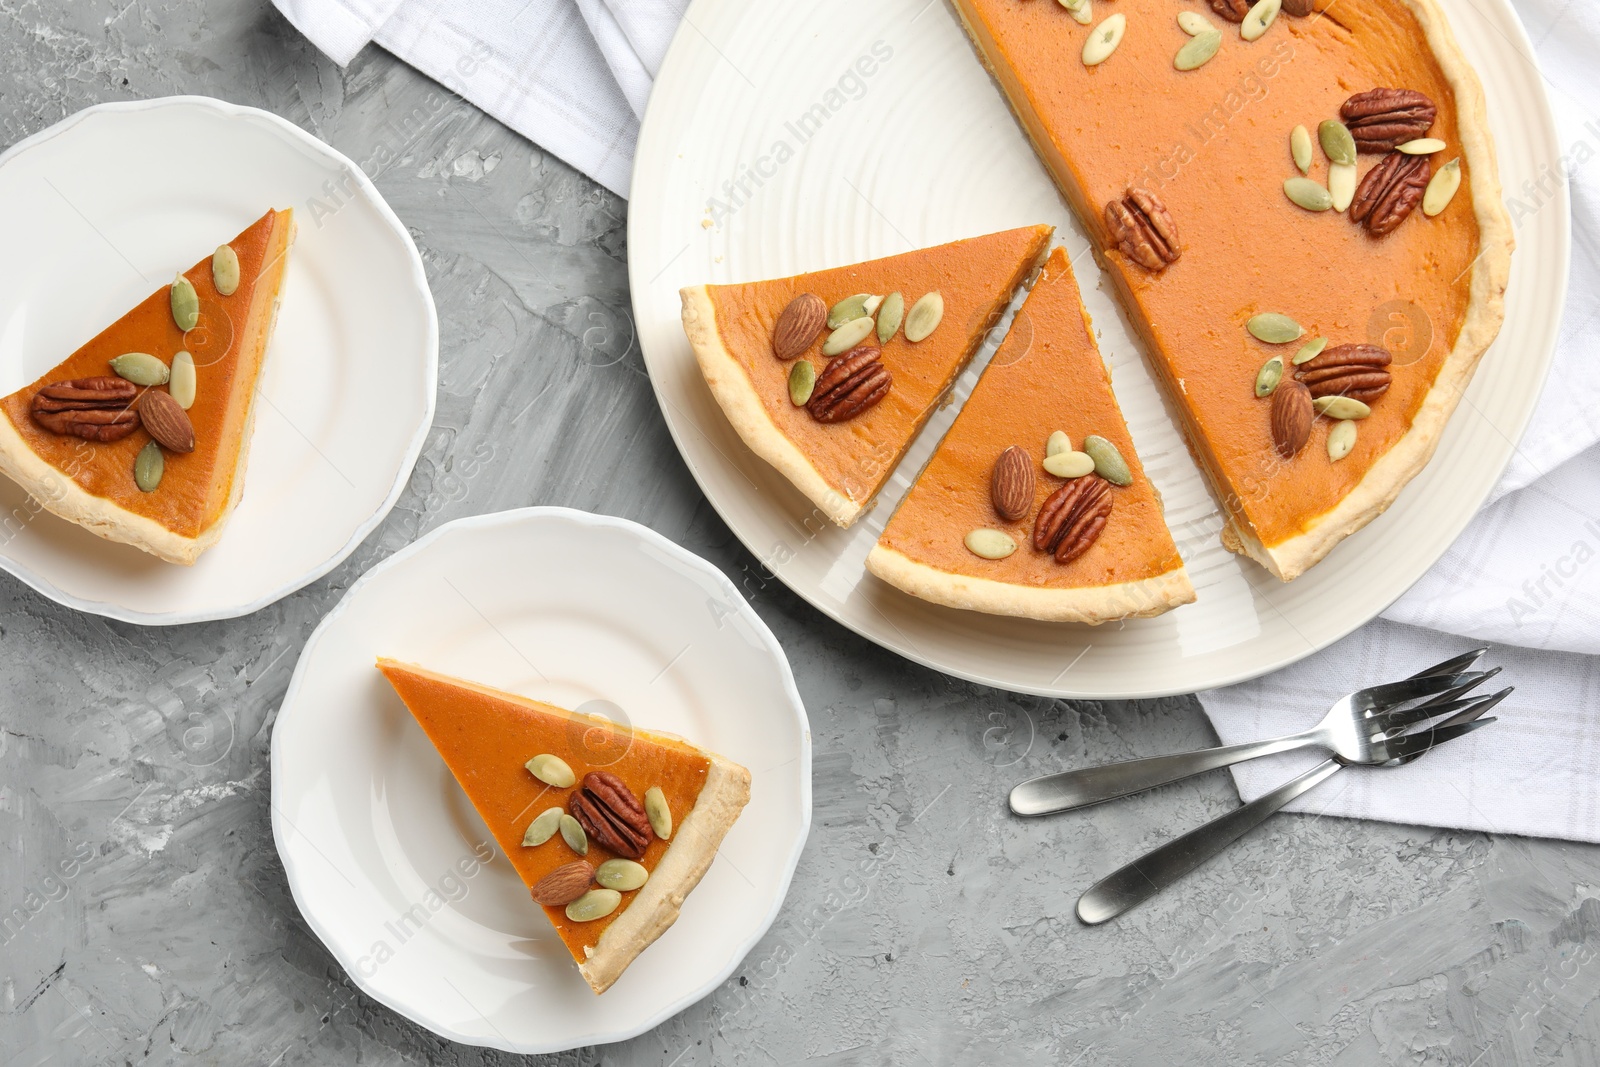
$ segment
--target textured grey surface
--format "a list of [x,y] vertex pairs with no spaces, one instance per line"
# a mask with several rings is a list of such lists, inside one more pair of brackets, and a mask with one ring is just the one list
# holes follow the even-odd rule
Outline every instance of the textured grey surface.
[[[740,583],[788,650],[814,725],[815,824],[785,909],[734,980],[655,1031],[623,1044],[548,1058],[562,1064],[828,1063],[1585,1064],[1600,1062],[1600,848],[1305,817],[1283,817],[1182,886],[1106,928],[1084,929],[1071,917],[1075,890],[1169,835],[1238,803],[1222,774],[1085,814],[1024,822],[1003,815],[1004,788],[1030,773],[1214,741],[1193,699],[1103,705],[1025,699],[951,680],[903,661],[837,628],[765,574],[708,507],[671,445],[628,327],[624,203],[374,48],[343,72],[311,49],[263,0],[125,0],[72,4],[0,1],[0,142],[9,144],[95,102],[193,91],[272,109],[368,167],[421,248],[442,317],[442,368],[437,422],[409,487],[389,520],[333,575],[247,619],[164,630],[113,624],[57,607],[0,575],[0,1063],[497,1064],[514,1057],[444,1042],[360,995],[297,914],[271,843],[267,757],[272,720],[304,641],[320,617],[367,567],[443,521],[534,502],[566,505],[638,519],[712,560]],[[432,118],[424,129],[399,136],[388,118],[421,106]]]

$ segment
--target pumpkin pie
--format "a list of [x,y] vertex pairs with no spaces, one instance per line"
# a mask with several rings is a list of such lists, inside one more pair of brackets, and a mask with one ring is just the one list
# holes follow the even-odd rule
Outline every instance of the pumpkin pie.
[[710,390],[748,447],[784,474],[836,524],[848,527],[866,508],[1020,286],[1044,258],[1052,227],[1034,226],[964,240],[863,263],[774,280],[732,285],[703,285],[682,289],[682,322]]
[[900,504],[866,560],[869,571],[906,592],[946,606],[1046,620],[1094,623],[1154,615],[1194,600],[1194,591],[1164,519],[1158,494],[1145,475],[1116,401],[1064,250],[1054,249],[1007,335],[941,443]]
[[0,401],[0,469],[52,512],[106,539],[130,544],[174,563],[191,564],[217,540],[242,491],[258,379],[275,319],[293,226],[291,210],[272,211],[111,324],[41,378]]
[[640,953],[672,925],[686,896],[696,887],[749,797],[750,772],[730,760],[677,739],[624,726],[390,659],[376,663],[419,723],[552,924],[595,993],[604,993]]
[[1114,4],[1033,0],[954,0],[967,30],[1053,178],[1085,226],[1222,508],[1224,544],[1290,581],[1383,511],[1430,459],[1480,357],[1500,328],[1513,239],[1503,207],[1482,91],[1435,0],[1207,0],[1119,0]]

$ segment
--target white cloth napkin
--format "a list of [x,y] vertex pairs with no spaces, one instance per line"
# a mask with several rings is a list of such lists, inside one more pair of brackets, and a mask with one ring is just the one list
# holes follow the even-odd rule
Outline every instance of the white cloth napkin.
[[[1534,42],[1573,168],[1574,252],[1571,289],[1554,368],[1532,424],[1493,500],[1441,562],[1379,620],[1325,651],[1269,678],[1201,695],[1201,701],[1225,744],[1290,732],[1314,723],[1334,697],[1358,683],[1395,679],[1482,642],[1497,643],[1492,657],[1518,692],[1497,710],[1505,724],[1452,743],[1403,770],[1346,770],[1294,805],[1300,811],[1600,842],[1600,671],[1593,657],[1600,649],[1600,354],[1584,339],[1600,325],[1600,89],[1591,58],[1600,52],[1600,5],[1560,0],[1516,0]],[[273,0],[290,21],[339,64],[347,64],[366,42],[375,41],[620,195],[627,195],[632,153],[650,87],[687,0]],[[1264,793],[1319,757],[1296,755],[1253,761],[1235,769],[1235,781],[1246,801]]]
[[285,17],[336,63],[346,66],[367,42],[375,42],[617,194],[627,197],[634,147],[650,86],[689,0],[273,0]]

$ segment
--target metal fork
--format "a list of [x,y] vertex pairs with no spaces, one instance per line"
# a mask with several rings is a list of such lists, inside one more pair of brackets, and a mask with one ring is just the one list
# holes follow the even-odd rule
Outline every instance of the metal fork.
[[[1089,925],[1103,923],[1151,897],[1222,852],[1227,847],[1291,801],[1310,790],[1351,762],[1336,756],[1307,771],[1269,793],[1159,847],[1093,885],[1081,897],[1076,908],[1079,919]],[[1413,733],[1375,742],[1392,758],[1378,765],[1389,767],[1411,762],[1438,745],[1497,721],[1481,717],[1513,691],[1509,687],[1495,694],[1474,698],[1448,719]]]
[[[1488,649],[1480,648],[1440,663],[1404,680],[1359,690],[1335,702],[1321,721],[1308,730],[1283,737],[1127,761],[1040,776],[1020,783],[1010,792],[1010,807],[1017,815],[1038,816],[1100,803],[1257,757],[1316,746],[1327,748],[1349,763],[1371,764],[1385,761],[1376,739],[1420,720],[1453,713],[1469,703],[1457,698],[1499,672],[1499,668],[1478,672],[1467,671]],[[1429,710],[1403,705],[1430,698]]]

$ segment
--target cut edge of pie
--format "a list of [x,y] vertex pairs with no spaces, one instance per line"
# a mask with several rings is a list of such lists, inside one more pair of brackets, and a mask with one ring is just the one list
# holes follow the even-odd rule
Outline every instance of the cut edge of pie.
[[[780,472],[838,527],[849,527],[874,501],[878,492],[940,401],[931,402],[899,444],[897,453],[883,464],[883,478],[860,501],[833,484],[767,411],[747,369],[730,350],[719,327],[712,290],[721,286],[702,284],[681,289],[682,324],[707,385],[736,432],[749,449]],[[987,331],[1024,282],[1046,259],[1053,226],[1033,225],[960,239],[906,253],[769,281],[786,282],[792,278],[873,266],[885,259],[895,259],[1026,234],[1031,254],[1014,264],[996,305],[970,323],[950,322],[952,315],[945,315],[945,327],[967,329],[966,343],[945,385],[947,391],[978,350]],[[903,330],[890,343],[904,340]],[[875,344],[870,335],[865,344]]]
[[[575,722],[591,729],[643,739],[671,749],[688,749],[708,761],[706,777],[688,813],[675,818],[671,834],[645,885],[637,889],[605,927],[593,946],[584,946],[585,959],[569,943],[567,947],[584,979],[597,995],[609,989],[632,962],[676,921],[684,901],[709,869],[722,842],[750,799],[750,771],[732,760],[674,736],[626,726],[392,658],[378,657],[375,664],[388,680],[436,748],[439,743],[396,679],[415,679],[491,701],[506,702],[540,718],[560,723],[564,729]],[[500,827],[495,816],[456,771],[454,764],[439,750],[441,757],[510,860],[511,850],[520,847],[521,830],[514,826]],[[527,876],[517,871],[531,891]]]
[[[287,257],[297,232],[292,209],[272,210],[233,240],[273,217],[271,244],[263,265],[252,281],[252,299],[259,301],[262,296],[254,287],[267,280],[269,303],[253,308],[246,340],[254,365],[244,386],[248,392],[242,431],[230,473],[230,496],[215,519],[190,538],[147,516],[140,515],[90,491],[38,454],[28,443],[7,414],[0,411],[0,472],[14,481],[48,511],[107,540],[136,547],[174,564],[193,565],[201,554],[217,542],[242,495],[256,411],[252,396],[275,327]],[[86,347],[108,334],[152,298],[147,298],[21,392],[38,389]],[[209,256],[185,273],[186,277],[208,266]]]
[[1140,316],[1124,271],[1111,258],[1105,223],[1071,177],[1064,158],[1053,146],[1024,86],[1013,91],[993,60],[970,0],[952,0],[964,30],[1051,177],[1090,234],[1096,259],[1113,280],[1127,321],[1134,326],[1153,372],[1162,380],[1182,417],[1184,434],[1224,514],[1220,540],[1228,550],[1250,557],[1283,582],[1292,581],[1325,557],[1336,545],[1383,513],[1433,456],[1445,428],[1483,355],[1497,335],[1504,320],[1504,298],[1515,240],[1510,220],[1501,201],[1501,186],[1482,84],[1463,54],[1437,0],[1399,0],[1414,14],[1444,78],[1454,93],[1460,146],[1468,164],[1473,212],[1479,229],[1479,256],[1474,263],[1469,302],[1457,338],[1409,429],[1336,505],[1315,518],[1304,531],[1269,547],[1254,535],[1229,506],[1229,491],[1225,481],[1214,473],[1180,395],[1155,353],[1160,349]]

